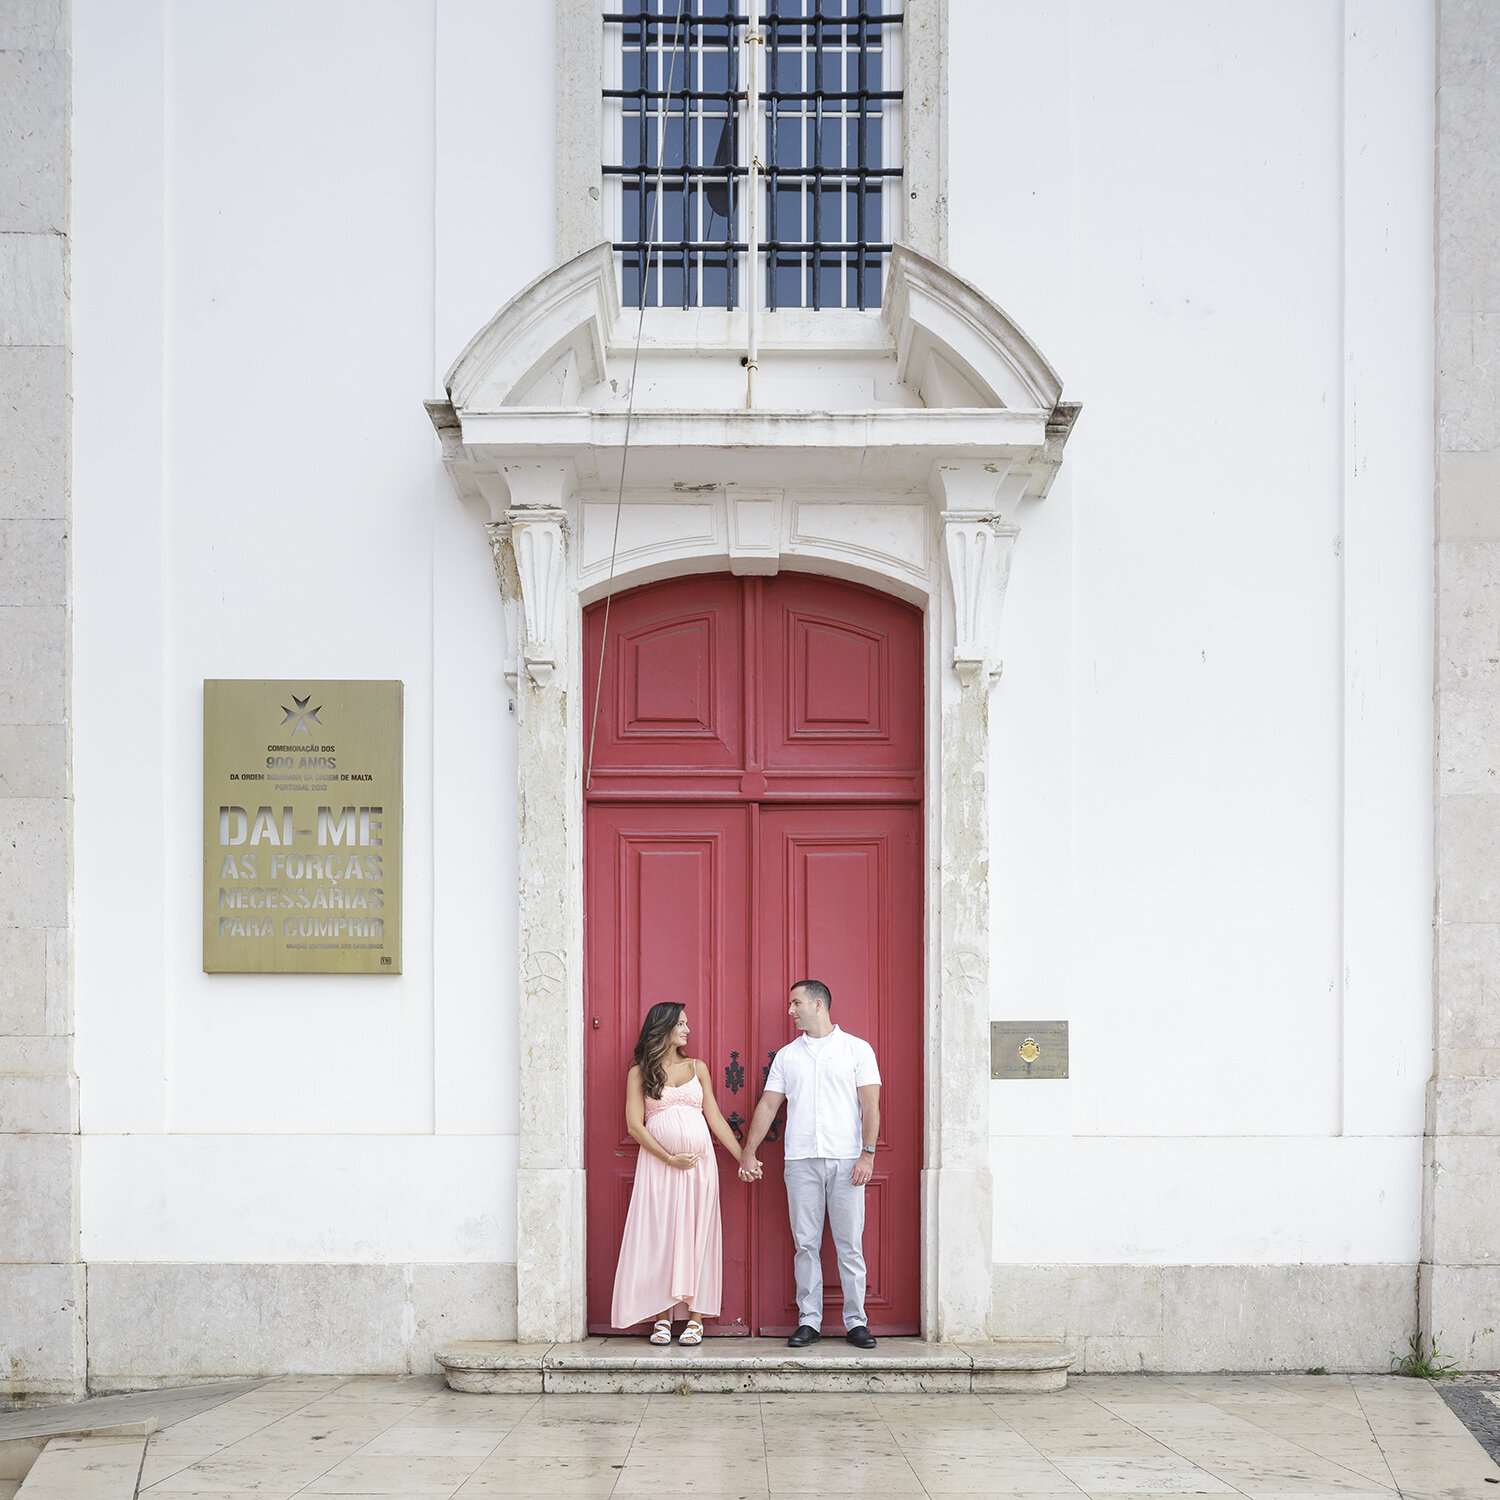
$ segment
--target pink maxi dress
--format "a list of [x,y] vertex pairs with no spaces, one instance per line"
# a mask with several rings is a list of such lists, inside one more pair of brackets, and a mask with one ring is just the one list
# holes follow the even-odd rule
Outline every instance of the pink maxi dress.
[[673,1317],[684,1318],[691,1309],[713,1318],[720,1312],[722,1289],[722,1241],[717,1165],[713,1143],[704,1117],[702,1085],[696,1076],[683,1086],[665,1086],[660,1099],[645,1098],[645,1128],[670,1155],[698,1151],[697,1165],[684,1172],[643,1149],[639,1154],[614,1283],[611,1326],[621,1329],[658,1317],[671,1307]]

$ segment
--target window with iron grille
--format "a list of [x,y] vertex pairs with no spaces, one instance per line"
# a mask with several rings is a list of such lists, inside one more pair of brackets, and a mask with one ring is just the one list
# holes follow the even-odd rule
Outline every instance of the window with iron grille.
[[604,176],[625,306],[734,308],[744,304],[752,282],[764,308],[879,308],[885,260],[898,229],[900,202],[901,21],[898,0],[762,0],[758,130],[760,162],[758,264],[747,266],[745,195],[749,174],[745,0],[633,0],[606,13],[611,73],[604,91],[606,131]]

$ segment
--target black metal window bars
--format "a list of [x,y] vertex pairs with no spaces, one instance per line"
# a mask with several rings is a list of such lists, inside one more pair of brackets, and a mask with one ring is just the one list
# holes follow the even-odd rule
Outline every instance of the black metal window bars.
[[[883,8],[890,0],[766,0],[761,25],[766,41],[761,83],[765,307],[878,307],[902,167],[886,162],[900,151],[891,115],[902,99],[891,45],[902,17]],[[620,109],[620,161],[604,164],[605,176],[617,180],[623,300],[626,306],[736,307],[746,243],[740,222],[741,184],[749,173],[740,41],[748,20],[734,0],[684,0],[680,19],[677,0],[639,0],[605,15],[605,24],[621,27],[620,86],[603,92]],[[647,276],[664,98],[668,93],[661,170],[662,202]]]

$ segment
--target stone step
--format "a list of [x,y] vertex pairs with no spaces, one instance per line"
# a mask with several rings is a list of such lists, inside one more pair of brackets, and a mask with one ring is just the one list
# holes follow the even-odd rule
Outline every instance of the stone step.
[[[13,1500],[49,1444],[62,1437],[79,1438],[121,1439],[146,1438],[158,1429],[155,1418],[148,1415],[137,1421],[110,1421],[111,1416],[122,1415],[108,1398],[89,1402],[46,1405],[0,1414],[0,1500]],[[26,1491],[28,1498],[40,1493],[37,1488]],[[60,1449],[54,1459],[60,1463],[64,1450]]]
[[16,1500],[135,1500],[147,1440],[147,1436],[120,1435],[51,1438],[16,1493]]
[[1008,1342],[968,1345],[941,1344],[906,1338],[882,1338],[874,1351],[859,1352],[837,1336],[795,1352],[780,1338],[713,1338],[696,1347],[652,1346],[641,1338],[603,1337],[576,1343],[536,1344],[461,1341],[440,1349],[435,1355],[452,1390],[473,1393],[631,1394],[741,1392],[1037,1393],[1063,1390],[1074,1353],[1058,1342]]

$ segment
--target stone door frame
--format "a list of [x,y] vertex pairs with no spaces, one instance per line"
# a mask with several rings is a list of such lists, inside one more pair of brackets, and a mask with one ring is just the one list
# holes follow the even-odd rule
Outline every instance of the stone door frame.
[[[624,362],[614,343],[619,304],[609,247],[599,245],[534,282],[477,335],[448,376],[449,400],[428,405],[459,491],[487,502],[518,720],[520,1107],[517,1202],[517,1332],[521,1343],[580,1341],[586,1334],[583,929],[583,758],[587,726],[580,644],[583,608],[613,590],[698,571],[772,575],[784,567],[861,582],[921,606],[925,621],[925,1063],[920,1302],[926,1339],[962,1343],[989,1339],[993,1299],[993,1206],[989,1130],[989,834],[993,819],[989,726],[1007,578],[1025,507],[1046,496],[1077,408],[1060,404],[1060,382],[1040,354],[993,304],[938,264],[901,247],[891,257],[881,324],[850,324],[851,358],[866,358],[907,387],[912,404],[833,412],[700,410],[685,379],[678,403],[625,414],[603,392]],[[627,428],[631,471],[614,527]],[[557,407],[557,391],[573,392],[576,405]],[[943,403],[958,388],[963,406]]]

